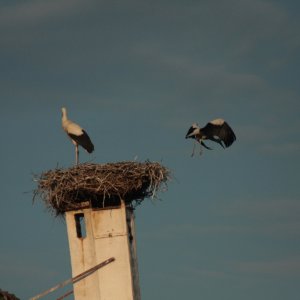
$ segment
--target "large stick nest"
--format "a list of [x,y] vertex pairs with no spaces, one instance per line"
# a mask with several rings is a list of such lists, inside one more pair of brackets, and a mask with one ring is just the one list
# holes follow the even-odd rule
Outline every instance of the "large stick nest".
[[170,177],[169,170],[158,163],[147,161],[143,163],[137,162],[124,162],[101,164],[84,163],[77,166],[66,169],[60,169],[50,170],[41,174],[36,180],[38,182],[38,186],[34,193],[34,197],[39,196],[45,203],[48,208],[57,215],[60,215],[67,211],[81,208],[85,205],[101,208],[102,207],[113,206],[120,202],[120,199],[124,200],[127,205],[135,205],[140,204],[146,197],[156,197],[157,191],[166,190],[168,181]]

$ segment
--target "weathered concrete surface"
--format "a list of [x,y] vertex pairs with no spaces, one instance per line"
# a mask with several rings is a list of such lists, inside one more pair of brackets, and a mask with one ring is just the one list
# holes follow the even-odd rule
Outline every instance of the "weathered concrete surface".
[[[71,256],[72,274],[73,277],[111,257],[115,258],[114,262],[102,268],[74,285],[74,294],[76,300],[140,300],[140,294],[137,263],[134,221],[134,215],[132,211],[121,204],[121,207],[110,209],[93,210],[92,208],[66,212],[66,219],[70,251]],[[84,219],[86,230],[86,237],[78,237],[76,228],[75,215],[80,213],[84,215]]]

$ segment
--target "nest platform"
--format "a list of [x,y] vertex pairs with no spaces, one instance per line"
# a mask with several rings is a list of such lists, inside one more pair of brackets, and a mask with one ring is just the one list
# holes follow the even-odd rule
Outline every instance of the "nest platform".
[[102,164],[98,164],[86,163],[66,169],[61,169],[57,168],[43,173],[35,179],[38,183],[38,187],[34,192],[34,200],[38,196],[45,204],[48,209],[56,215],[62,215],[67,211],[79,209],[85,207],[101,208],[119,205],[121,200],[125,201],[126,205],[135,206],[141,203],[145,198],[157,196],[157,192],[167,190],[167,182],[170,178],[170,173],[168,169],[156,162],[137,162],[122,162]]

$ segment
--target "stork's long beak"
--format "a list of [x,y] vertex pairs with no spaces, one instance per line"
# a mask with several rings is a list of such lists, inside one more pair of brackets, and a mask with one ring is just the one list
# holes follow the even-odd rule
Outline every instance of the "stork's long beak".
[[186,139],[189,138],[194,138],[195,140],[195,134],[192,132],[188,132],[185,137]]
[[190,138],[194,135],[194,131],[196,129],[192,127],[191,126],[186,134],[185,138],[188,139],[186,138]]

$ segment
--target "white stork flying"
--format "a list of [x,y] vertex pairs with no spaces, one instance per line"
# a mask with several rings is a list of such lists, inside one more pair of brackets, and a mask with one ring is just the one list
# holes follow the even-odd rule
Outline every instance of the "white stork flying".
[[75,145],[76,165],[78,165],[79,155],[78,145],[79,145],[85,149],[88,153],[92,153],[94,150],[94,146],[90,139],[90,138],[86,132],[77,124],[73,122],[67,118],[67,112],[65,107],[63,107],[62,110],[62,126],[64,130],[68,135],[71,139],[74,145]]
[[191,138],[195,140],[193,150],[191,157],[194,155],[196,141],[200,143],[200,156],[202,153],[202,149],[201,145],[207,149],[212,150],[211,148],[205,145],[203,141],[208,139],[217,143],[221,145],[224,149],[228,147],[236,140],[236,136],[231,128],[225,120],[219,118],[211,121],[207,123],[205,127],[200,128],[197,123],[192,124],[187,133],[185,138]]

